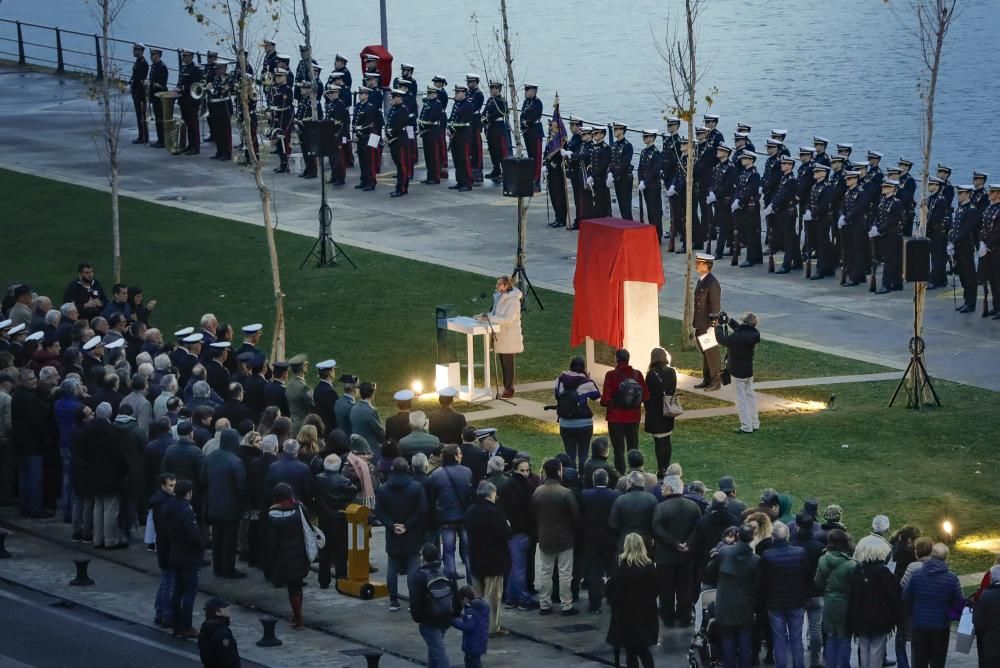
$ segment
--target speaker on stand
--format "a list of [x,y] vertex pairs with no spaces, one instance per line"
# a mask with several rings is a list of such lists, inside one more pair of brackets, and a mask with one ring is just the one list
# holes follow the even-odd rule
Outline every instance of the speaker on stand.
[[911,238],[904,241],[904,277],[907,282],[927,282],[930,278],[930,240],[926,238]]
[[502,160],[503,178],[503,194],[508,197],[530,197],[534,195],[533,181],[534,159],[527,157],[507,157]]

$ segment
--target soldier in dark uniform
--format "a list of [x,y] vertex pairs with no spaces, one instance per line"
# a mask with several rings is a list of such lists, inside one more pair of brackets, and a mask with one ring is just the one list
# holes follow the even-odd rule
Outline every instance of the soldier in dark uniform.
[[884,261],[881,287],[877,290],[877,294],[884,294],[894,290],[902,290],[901,260],[902,250],[901,230],[903,207],[897,196],[898,181],[886,178],[881,185],[881,198],[878,204],[876,216],[868,235],[876,240],[877,249]]
[[249,352],[255,354],[261,354],[257,346],[262,336],[263,325],[260,323],[253,323],[243,326],[241,329],[243,337],[243,341],[236,349],[234,354],[238,356],[244,353]]
[[432,79],[432,83],[437,90],[438,100],[441,105],[442,112],[441,125],[440,143],[438,148],[439,152],[439,159],[440,179],[448,180],[448,154],[447,141],[448,131],[447,124],[449,116],[448,106],[449,98],[446,88],[447,82],[446,78],[440,75],[435,75]]
[[200,657],[204,666],[210,666],[214,668],[237,668],[241,665],[241,661],[236,641],[229,627],[229,604],[221,599],[212,597],[205,605],[205,618],[198,635],[198,645]]
[[[581,187],[577,217],[578,221],[594,217],[595,205],[594,192],[589,180],[593,167],[592,163],[593,147],[593,128],[582,124],[579,135],[580,144],[574,152],[573,159],[579,166]],[[580,226],[577,221],[576,226]]]
[[541,192],[540,178],[543,155],[543,129],[541,123],[541,119],[543,111],[543,104],[537,97],[538,85],[528,83],[524,85],[524,98],[520,114],[520,128],[525,144],[527,156],[534,161],[533,181],[535,193]]
[[772,238],[778,237],[783,239],[784,255],[781,268],[775,273],[784,274],[802,267],[802,261],[796,228],[796,199],[798,191],[798,183],[793,171],[795,160],[789,156],[782,156],[780,160],[781,178],[776,191],[770,202],[764,210],[764,216],[774,213],[774,220],[772,230]]
[[611,147],[611,158],[609,172],[612,179],[621,218],[632,221],[632,189],[633,183],[632,168],[633,146],[625,136],[627,126],[623,123],[617,122],[612,125],[614,136],[614,141]]
[[605,142],[606,131],[604,127],[593,127],[593,144],[590,150],[590,171],[587,181],[593,193],[594,204],[592,213],[592,217],[608,217],[612,215],[609,184],[611,180],[610,167],[611,149]]
[[972,184],[973,188],[970,200],[973,206],[977,208],[981,212],[985,211],[986,207],[988,206],[989,200],[985,187],[988,174],[980,171],[973,171]]
[[694,171],[694,197],[692,205],[697,204],[699,214],[696,219],[697,223],[693,230],[693,241],[695,250],[702,250],[705,240],[711,238],[714,227],[712,205],[706,201],[708,193],[711,188],[712,174],[717,161],[717,154],[713,144],[709,141],[710,133],[707,127],[701,126],[696,129],[696,137]]
[[[367,191],[374,190],[376,186],[378,169],[381,162],[381,155],[382,147],[381,138],[384,122],[381,106],[376,106],[369,101],[369,96],[372,92],[368,87],[363,86],[358,89],[358,102],[355,107],[354,126],[354,132],[357,143],[358,159],[360,167],[360,183],[354,187]],[[372,135],[378,138],[376,146],[372,146]]]
[[409,418],[412,411],[412,402],[415,397],[415,393],[407,388],[396,392],[393,397],[398,411],[385,419],[385,437],[399,442],[403,438],[407,436],[411,433],[412,429],[410,425]]
[[[334,131],[337,137],[337,148],[327,157],[331,172],[329,182],[334,185],[344,185],[346,181],[346,155],[351,149],[350,144],[344,144],[345,133],[350,133],[350,118],[343,101],[342,89],[337,84],[327,84],[324,94],[323,107],[323,114],[328,121],[332,121],[335,125]],[[341,76],[335,80],[342,80]]]
[[831,171],[829,176],[831,191],[830,214],[831,256],[834,262],[839,266],[840,260],[840,235],[837,226],[837,220],[841,213],[846,186],[843,179],[845,158],[839,155],[832,155],[831,160]]
[[408,95],[415,103],[416,99],[417,83],[413,76],[414,68],[413,64],[404,63],[400,63],[400,75],[399,80],[406,82],[406,88]]
[[426,169],[426,178],[420,183],[429,184],[440,184],[439,146],[441,141],[441,119],[444,115],[437,95],[437,89],[431,84],[426,90],[418,121],[419,134],[421,138]]
[[193,333],[184,337],[182,340],[183,347],[174,363],[179,373],[179,383],[180,387],[184,388],[190,378],[194,366],[198,364],[204,339],[200,333]]
[[855,166],[850,157],[853,150],[853,144],[847,143],[838,143],[836,146],[838,156],[841,156],[844,160],[844,169],[847,171],[854,171]]
[[815,149],[803,146],[799,148],[799,156],[800,164],[796,173],[798,189],[797,193],[798,213],[798,218],[796,230],[797,239],[801,233],[803,225],[803,217],[809,205],[810,194],[813,181],[812,169],[814,164]]
[[937,177],[930,177],[928,181],[929,192],[926,234],[930,241],[930,277],[926,289],[930,290],[947,286],[946,270],[947,258],[946,250],[951,223],[951,208],[943,190],[946,181]]
[[378,72],[367,72],[363,78],[364,86],[369,89],[368,96],[368,103],[374,105],[381,113],[383,109],[384,96],[381,87],[381,78]]
[[[709,254],[697,253],[695,266],[699,276],[694,293],[694,307],[693,324],[697,337],[705,334],[709,329],[717,324],[710,315],[720,313],[721,305],[721,286],[712,271],[714,257]],[[703,360],[703,381],[693,387],[709,391],[715,391],[721,389],[721,358],[719,345],[706,349],[701,349]]]
[[[544,164],[546,175],[548,195],[553,209],[553,219],[548,226],[552,228],[565,227],[568,213],[568,199],[566,189],[566,179],[564,167],[568,162],[562,154],[564,149],[562,145],[556,146],[550,150],[547,143]],[[552,118],[549,122],[549,144],[559,134],[559,125]]]
[[656,228],[658,242],[662,243],[663,236],[661,187],[662,163],[662,154],[655,144],[658,134],[657,130],[644,130],[642,137],[645,147],[640,153],[637,172],[638,182],[638,189],[644,203],[647,222]]
[[244,403],[251,411],[255,424],[259,423],[261,416],[267,405],[265,391],[268,381],[263,373],[266,363],[265,356],[261,353],[256,353],[247,361],[248,377],[243,381],[244,393]]
[[939,163],[936,170],[937,178],[942,179],[941,191],[949,211],[954,208],[954,200],[955,194],[954,187],[950,182],[952,170],[949,166]]
[[278,54],[277,54],[274,41],[267,39],[262,40],[262,45],[264,52],[261,68],[263,73],[269,73],[273,75],[274,70],[277,69],[277,62]]
[[364,73],[366,76],[370,73],[375,73],[382,77],[379,73],[379,65],[380,57],[374,54],[369,53],[364,55],[363,59],[364,61]]
[[864,240],[863,250],[865,254],[865,263],[870,272],[874,259],[873,255],[877,250],[876,246],[867,235],[877,215],[877,209],[881,196],[880,186],[883,176],[879,169],[871,169],[871,165],[866,161],[855,166],[860,176],[859,184],[863,192],[866,205],[863,242]]
[[280,53],[277,56],[277,69],[283,69],[287,71],[287,82],[294,91],[295,76],[291,69],[290,64],[291,57]]
[[176,90],[180,95],[179,102],[182,117],[186,131],[186,148],[185,155],[197,155],[200,151],[200,136],[198,110],[201,102],[192,98],[192,87],[203,80],[202,70],[193,62],[193,53],[186,49],[181,51],[182,63],[178,78]]
[[705,201],[712,206],[712,217],[717,235],[717,240],[715,248],[715,259],[722,259],[727,244],[731,244],[732,222],[731,213],[732,195],[736,181],[735,169],[729,157],[732,152],[732,148],[721,142],[716,148],[716,164],[713,169],[711,182]]
[[954,260],[953,271],[958,274],[963,290],[963,303],[957,310],[961,313],[970,313],[976,310],[977,284],[974,255],[976,248],[976,234],[981,221],[981,212],[971,201],[973,185],[957,185],[956,190],[958,197],[958,207],[955,213],[950,232],[946,252]]
[[904,237],[909,237],[913,236],[913,229],[916,213],[916,182],[909,173],[913,165],[912,161],[900,157],[898,164],[900,172],[899,181],[900,183],[897,195],[903,206],[903,219],[902,232]]
[[[671,227],[675,234],[679,236],[681,243],[676,245],[676,253],[686,252],[686,245],[688,241],[686,234],[686,187],[688,156],[689,147],[687,138],[678,138],[677,145],[679,152],[678,158],[673,171],[673,181],[668,184],[665,194],[668,199],[670,205]],[[697,235],[697,216],[692,215],[692,232]],[[693,213],[697,212],[697,207],[693,207]],[[670,150],[669,143],[664,151]]]
[[230,382],[230,374],[225,365],[229,353],[230,341],[217,341],[208,345],[210,357],[203,362],[206,372],[206,381],[220,397],[229,397],[228,387]]
[[502,161],[511,155],[510,129],[507,119],[507,102],[501,95],[503,84],[492,80],[489,85],[490,96],[485,101],[481,118],[482,125],[486,128],[486,139],[492,166],[491,172],[486,177],[497,183],[502,182]]
[[[769,206],[778,188],[782,174],[780,166],[780,160],[785,151],[782,141],[772,136],[766,142],[766,152],[768,157],[765,163],[761,179],[761,187],[762,205],[765,207]],[[766,216],[765,221],[765,242],[768,248],[768,255],[782,249],[783,239],[775,233],[775,225],[773,216]]]
[[270,132],[277,146],[280,164],[274,171],[278,173],[288,172],[288,157],[291,152],[291,132],[293,124],[293,96],[292,89],[288,82],[288,72],[283,68],[279,68],[274,71],[274,88],[271,98],[271,106],[269,110],[271,119],[271,127]]
[[856,171],[845,171],[844,176],[845,192],[837,223],[840,239],[840,259],[843,269],[841,286],[852,287],[864,282],[868,265],[866,261],[866,250],[868,246],[867,227],[868,195],[860,185],[860,174]]
[[474,115],[471,105],[467,99],[467,86],[456,84],[454,88],[454,100],[447,126],[450,138],[452,157],[455,168],[455,176],[456,184],[448,188],[464,192],[472,189],[473,178],[471,165],[472,119]]
[[[324,87],[320,78],[321,68],[313,64],[313,76],[309,78],[307,69],[300,78],[295,92],[299,95],[297,107],[295,113],[295,123],[299,133],[299,138],[304,160],[304,170],[299,176],[306,179],[312,179],[318,176],[319,163],[320,157],[306,150],[303,138],[304,122],[315,120],[319,121],[324,119],[324,105],[319,102],[324,93]],[[343,153],[339,140],[337,149]],[[338,185],[343,185],[344,181],[341,177]],[[331,176],[331,183],[338,181]]]
[[756,153],[756,148],[749,136],[751,132],[752,128],[750,125],[741,122],[737,124],[736,131],[736,135],[741,135],[746,139],[746,144],[743,148],[748,151]]
[[568,123],[569,131],[569,137],[561,151],[564,161],[564,167],[573,192],[574,210],[574,220],[569,229],[579,229],[579,223],[582,218],[581,200],[585,193],[582,180],[582,167],[579,160],[579,150],[582,143],[582,133],[583,121],[571,115]]
[[[210,113],[207,108],[208,102],[208,96],[213,84],[216,80],[216,66],[218,63],[218,52],[211,50],[206,52],[206,62],[201,64],[202,74],[202,79],[205,84],[205,97],[202,98],[200,106],[199,116],[203,116],[202,111]],[[208,136],[202,138],[203,143],[211,143],[215,141],[214,128],[211,119],[208,120]]]
[[483,174],[483,159],[482,132],[483,126],[481,116],[481,111],[485,102],[483,92],[479,87],[480,79],[478,75],[470,73],[466,75],[466,84],[468,89],[467,100],[473,112],[471,134],[471,164],[474,183],[482,183],[484,179]]
[[[667,117],[667,133],[663,138],[661,154],[661,180],[664,189],[668,190],[673,185],[680,158],[680,151],[678,130],[680,126],[680,119],[676,117]],[[678,233],[678,218],[673,211],[674,207],[671,204],[669,213],[671,222],[670,229],[667,234],[669,240],[668,246],[674,244],[673,236]],[[668,203],[672,202],[668,196]]]
[[738,156],[741,168],[734,190],[731,207],[734,223],[734,236],[733,255],[738,258],[741,246],[747,249],[746,259],[738,266],[746,268],[763,262],[760,223],[760,199],[761,177],[755,166],[757,154],[745,148]]
[[263,390],[263,395],[266,406],[277,406],[283,416],[290,416],[290,411],[286,395],[286,382],[288,374],[289,363],[285,361],[277,361],[273,363],[271,380],[266,385]]
[[814,135],[813,140],[814,154],[813,159],[814,163],[821,164],[828,167],[832,166],[831,165],[830,157],[827,153],[828,139]]
[[416,91],[410,88],[411,80],[403,78],[397,78],[394,83],[398,89],[404,91],[403,104],[407,112],[407,127],[405,139],[407,146],[407,176],[408,180],[413,178],[416,160],[417,144],[417,125],[418,107],[416,101]]
[[231,86],[231,80],[226,71],[227,66],[226,62],[216,63],[214,76],[207,89],[210,133],[215,137],[216,153],[210,158],[227,161],[232,161],[232,138],[231,117],[233,109],[231,97],[233,93]]
[[982,216],[978,236],[978,250],[980,279],[991,289],[993,300],[993,306],[991,310],[985,302],[981,317],[993,316],[995,320],[1000,318],[1000,261],[997,254],[1000,249],[1000,185],[988,185],[988,192],[989,202]]
[[879,165],[882,158],[882,154],[873,150],[869,150],[867,153],[868,169],[868,177],[875,185],[880,187],[884,177],[880,169]]
[[405,92],[400,89],[392,89],[391,94],[392,104],[385,126],[385,137],[390,149],[391,155],[396,167],[396,182],[394,191],[389,195],[392,197],[399,197],[407,194],[409,177],[409,144],[407,140],[406,131],[408,124],[408,110],[404,103]]
[[138,131],[138,137],[131,143],[136,144],[148,143],[149,139],[146,108],[149,100],[147,96],[146,81],[149,71],[149,66],[144,56],[145,46],[137,42],[132,45],[134,61],[129,85],[136,116]]
[[174,332],[174,336],[176,339],[176,345],[169,354],[171,365],[175,368],[179,368],[179,363],[187,353],[183,339],[194,332],[193,327],[186,327]]
[[351,74],[347,66],[348,60],[342,54],[336,53],[334,61],[334,68],[332,72],[340,75],[341,81],[337,85],[341,86],[340,90],[341,98],[344,103],[346,108],[350,108],[352,105],[351,93],[353,89],[353,83]]
[[157,140],[151,147],[156,148],[164,148],[163,106],[160,100],[155,94],[168,91],[167,84],[169,74],[167,66],[162,61],[162,49],[156,48],[150,48],[150,54],[152,62],[149,72],[149,85],[148,89],[155,121]]
[[[317,62],[311,58],[311,50],[304,44],[299,44],[300,55],[300,59],[296,66],[294,78],[295,82],[304,82],[312,80],[315,75],[311,76],[310,70],[310,66],[316,66]],[[301,103],[303,90],[302,86],[296,86],[294,92],[294,98],[297,103]]]
[[813,182],[810,191],[807,210],[805,216],[809,219],[805,222],[808,239],[808,253],[815,253],[817,260],[816,269],[810,277],[813,281],[834,275],[836,266],[832,252],[830,236],[833,196],[833,185],[829,177],[832,168],[817,161],[814,163],[812,172]]
[[717,128],[719,121],[719,116],[714,114],[705,114],[703,117],[703,121],[708,133],[707,141],[711,146],[716,147],[720,144],[724,143],[724,138],[721,132]]
[[338,426],[335,411],[335,404],[339,396],[333,386],[333,376],[336,366],[335,360],[329,359],[317,363],[315,367],[317,371],[319,379],[313,390],[313,399],[316,412],[322,420],[327,434]]

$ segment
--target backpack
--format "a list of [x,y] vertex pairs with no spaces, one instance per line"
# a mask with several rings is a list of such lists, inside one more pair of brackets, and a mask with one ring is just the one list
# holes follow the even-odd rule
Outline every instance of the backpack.
[[615,407],[625,409],[637,409],[642,405],[643,393],[642,387],[636,379],[632,377],[627,377],[621,382],[614,395],[612,402]]
[[454,583],[447,577],[440,573],[433,573],[429,575],[426,587],[426,616],[430,619],[438,620],[449,619],[454,616]]
[[559,418],[566,419],[576,419],[584,417],[581,405],[579,399],[579,395],[576,389],[566,389],[557,397],[557,407],[556,411]]

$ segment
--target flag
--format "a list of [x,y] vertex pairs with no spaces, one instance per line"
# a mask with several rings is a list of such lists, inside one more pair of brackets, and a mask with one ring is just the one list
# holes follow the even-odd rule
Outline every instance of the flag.
[[550,155],[561,148],[568,136],[566,128],[560,114],[560,107],[558,95],[556,92],[553,108],[553,113],[551,122],[556,124],[557,128],[555,131],[549,130],[549,139],[545,147],[545,154]]

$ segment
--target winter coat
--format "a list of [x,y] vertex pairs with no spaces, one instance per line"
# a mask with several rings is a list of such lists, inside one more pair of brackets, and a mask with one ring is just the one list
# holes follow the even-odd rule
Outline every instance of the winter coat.
[[678,494],[671,494],[658,504],[654,512],[652,524],[655,548],[655,560],[657,564],[670,565],[689,563],[691,559],[691,551],[682,551],[679,545],[684,544],[690,547],[696,526],[701,516],[700,508],[693,502]]
[[159,488],[149,499],[149,509],[152,514],[153,524],[156,535],[156,550],[158,566],[162,571],[171,569],[169,555],[169,538],[163,518],[165,504],[175,498]]
[[634,532],[643,537],[647,550],[651,550],[653,534],[653,519],[658,503],[655,497],[642,489],[637,488],[628,491],[617,499],[612,508],[609,520],[609,526],[617,535],[617,548],[620,553],[623,546],[625,536]]
[[295,456],[283,452],[270,466],[267,472],[266,481],[267,498],[264,503],[270,502],[274,487],[280,483],[285,483],[291,486],[295,499],[299,501],[306,501],[311,499],[311,493],[313,476],[307,465],[297,460]]
[[143,464],[145,484],[145,495],[148,499],[159,490],[159,476],[161,472],[163,458],[167,449],[176,442],[169,432],[147,443],[143,451]]
[[469,543],[469,552],[470,568],[476,577],[483,578],[494,576],[504,577],[508,572],[511,565],[508,542],[512,535],[510,527],[502,510],[489,500],[478,498],[466,511],[464,523]]
[[138,504],[144,504],[147,497],[146,490],[144,460],[144,454],[146,442],[146,433],[132,416],[119,415],[113,423],[120,450],[124,454],[127,464],[127,480],[126,491],[129,498]]
[[[463,443],[459,446],[462,454],[462,460],[461,465],[469,469],[472,473],[472,483],[473,489],[478,489],[479,482],[486,478],[487,472],[487,457],[477,443]],[[497,485],[498,492],[502,485]]]
[[[454,578],[443,573],[440,561],[422,564],[416,571],[408,575],[407,581],[410,598],[410,611],[412,619],[418,623],[422,623],[446,630],[462,609],[458,599],[457,588]],[[451,581],[452,591],[452,615],[445,617],[435,618],[429,614],[427,599],[427,585],[429,580],[438,576],[445,576]]]
[[377,411],[368,401],[358,401],[351,409],[349,423],[353,434],[358,434],[365,438],[373,453],[379,453],[385,436],[385,432]]
[[127,405],[132,406],[133,410],[133,416],[143,432],[143,440],[147,439],[150,424],[152,421],[152,407],[149,401],[143,392],[133,391],[121,400],[119,407]]
[[428,420],[429,424],[428,431],[442,443],[458,445],[462,443],[462,433],[467,423],[465,415],[456,411],[450,406],[443,406],[428,413]]
[[270,570],[272,583],[276,588],[284,587],[289,584],[297,584],[308,575],[310,568],[303,531],[301,510],[302,506],[294,501],[271,506],[267,515],[266,524],[267,538],[265,544],[268,550],[267,558]]
[[72,437],[77,430],[76,419],[77,412],[83,403],[75,396],[59,398],[54,405],[54,413],[59,436],[59,445],[60,449],[68,449],[72,441]]
[[581,476],[585,488],[590,488],[594,486],[593,481],[593,475],[596,470],[602,469],[608,472],[608,482],[607,484],[609,488],[616,488],[620,478],[619,474],[612,463],[605,457],[599,457],[591,456],[585,462]]
[[760,339],[760,335],[757,329],[740,323],[732,332],[727,335],[723,327],[716,327],[718,343],[727,348],[727,367],[733,377],[744,379],[753,377],[753,370],[754,350]]
[[766,607],[769,611],[782,612],[804,608],[810,589],[810,570],[807,552],[803,548],[792,546],[785,540],[774,540],[773,547],[762,554],[762,582],[765,594]]
[[652,563],[642,566],[632,566],[622,562],[605,585],[607,597],[611,610],[611,618],[606,638],[607,643],[615,647],[630,649],[639,649],[656,645],[659,632],[657,606],[657,598],[658,594],[656,568]]
[[44,402],[35,391],[26,387],[16,387],[11,394],[11,415],[12,421],[11,440],[18,455],[43,455],[50,446],[54,446],[56,438],[51,420],[47,418]]
[[894,630],[902,621],[903,612],[900,587],[893,573],[881,562],[862,562],[854,569],[850,597],[848,619],[850,629],[853,635],[860,637],[885,635]]
[[118,440],[113,426],[105,420],[95,419],[83,429],[77,453],[73,453],[75,458],[79,454],[79,473],[80,477],[79,488],[84,495],[95,497],[108,497],[120,495],[125,491],[125,484],[128,473],[128,462]]
[[835,634],[840,637],[848,637],[850,633],[848,622],[849,601],[853,571],[857,563],[850,556],[839,551],[828,551],[820,558],[814,581],[817,588],[823,591],[824,604],[823,621],[823,631],[828,634]]
[[621,494],[616,490],[605,487],[584,489],[580,504],[583,539],[585,547],[592,549],[611,552],[617,544],[617,533],[611,529],[609,523],[612,507]]
[[433,471],[430,477],[432,494],[434,501],[434,515],[436,523],[440,526],[446,524],[457,524],[463,522],[466,510],[469,506],[473,492],[471,484],[472,475],[469,469],[451,462]]
[[522,293],[518,288],[513,288],[505,293],[495,292],[493,296],[493,308],[488,317],[488,321],[492,325],[494,336],[494,349],[499,354],[514,354],[523,352],[524,348],[521,326],[521,305]]
[[638,382],[642,390],[642,401],[647,402],[650,398],[650,393],[642,374],[627,364],[618,364],[614,369],[605,375],[600,403],[603,406],[607,407],[607,422],[617,424],[638,424],[641,419],[642,407],[630,408],[624,408],[615,405],[614,398],[622,382],[628,378],[632,378]]
[[220,436],[220,447],[205,457],[203,465],[203,477],[205,488],[206,519],[213,522],[222,521],[238,521],[248,505],[247,474],[244,464],[237,454],[239,443],[239,435],[235,429],[224,429]]
[[189,480],[195,485],[195,496],[197,497],[202,484],[202,479],[201,475],[204,456],[200,448],[187,438],[183,438],[175,444],[168,447],[163,457],[161,468],[161,472],[172,472],[178,480]]
[[[375,494],[375,515],[385,528],[385,548],[388,555],[396,557],[408,557],[418,555],[423,544],[428,514],[428,506],[426,496],[420,484],[412,479],[408,474],[400,472],[392,472],[386,483],[379,487]],[[407,528],[404,534],[396,534],[393,530],[394,524],[402,524]]]
[[734,544],[722,547],[717,556],[710,561],[706,568],[706,580],[717,582],[716,611],[716,621],[719,625],[748,627],[754,623],[754,614],[757,603],[761,577],[760,560],[747,543],[738,542]]
[[938,559],[930,558],[922,568],[916,571],[911,578],[904,593],[904,601],[911,616],[912,630],[937,630],[949,628],[950,624],[949,613],[958,601],[963,598],[961,587],[957,576],[949,570],[947,563]]
[[824,547],[810,537],[799,532],[794,539],[790,541],[791,545],[804,549],[806,553],[809,572],[807,586],[807,596],[811,598],[822,597],[823,591],[815,585],[815,577],[819,560],[823,553]]
[[221,617],[210,617],[204,621],[199,631],[198,644],[200,657],[205,668],[238,668],[242,665],[236,641],[229,627],[229,619]]
[[512,534],[525,534],[530,536],[535,534],[534,521],[531,506],[535,486],[531,479],[514,472],[503,487],[499,488],[497,502],[510,524]]
[[975,629],[976,641],[979,653],[979,666],[1000,666],[1000,582],[994,582],[981,594],[973,611],[973,621]]
[[674,395],[677,390],[677,374],[675,369],[669,366],[662,367],[648,371],[645,377],[649,395],[645,403],[645,432],[652,434],[664,434],[672,432],[674,428],[675,418],[663,415],[664,397]]
[[314,510],[318,516],[321,528],[326,532],[326,527],[331,527],[346,521],[343,512],[356,496],[358,492],[357,488],[344,476],[339,472],[323,470],[323,472],[315,476],[313,486]]
[[480,597],[466,603],[463,607],[461,616],[452,620],[451,626],[462,631],[462,652],[467,656],[481,656],[486,654],[489,634],[489,623],[490,607],[488,603]]
[[579,506],[572,491],[563,487],[557,479],[548,479],[533,492],[531,503],[532,514],[536,522],[539,548],[549,555],[573,548],[575,534],[580,522]]
[[169,565],[171,569],[200,569],[205,546],[190,501],[182,498],[173,498],[164,502],[162,509],[162,525],[169,544]]
[[712,508],[698,520],[689,546],[695,567],[703,567],[708,561],[710,552],[722,539],[723,532],[729,527],[739,525],[737,519],[731,514],[726,506]]
[[412,430],[409,434],[403,437],[399,442],[399,446],[402,456],[410,463],[414,455],[418,453],[423,453],[430,459],[431,456],[438,453],[442,447],[441,441],[435,436],[423,430]]

